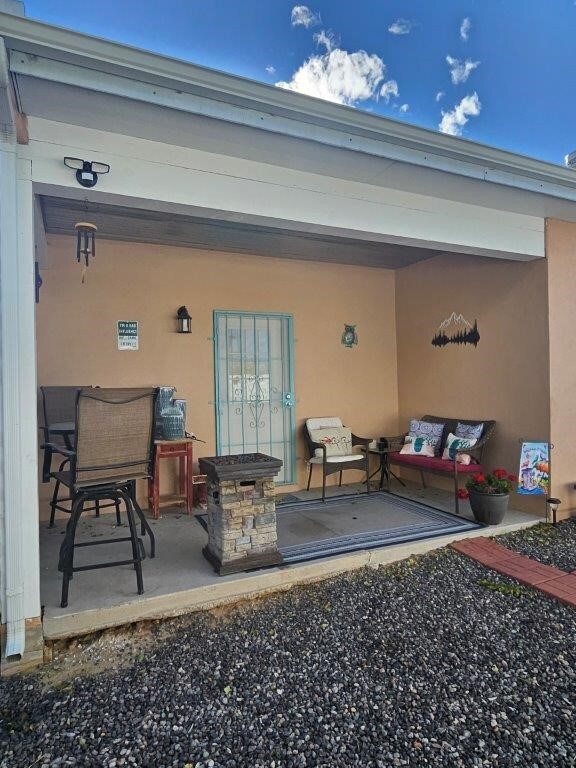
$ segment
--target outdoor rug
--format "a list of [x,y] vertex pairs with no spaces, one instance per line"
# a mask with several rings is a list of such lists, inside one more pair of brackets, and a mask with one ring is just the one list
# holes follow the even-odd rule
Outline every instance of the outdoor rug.
[[[434,537],[461,533],[481,528],[477,523],[413,500],[404,498],[388,492],[375,492],[368,495],[364,494],[332,497],[323,502],[319,500],[311,501],[307,500],[280,504],[277,508],[277,520],[279,547],[285,563],[294,563],[367,549],[392,545]],[[197,519],[206,528],[206,515],[198,515]]]

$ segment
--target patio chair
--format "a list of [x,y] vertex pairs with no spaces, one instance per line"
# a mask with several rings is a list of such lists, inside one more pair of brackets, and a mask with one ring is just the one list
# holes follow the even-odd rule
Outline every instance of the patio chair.
[[[144,593],[141,562],[145,557],[145,550],[137,533],[134,512],[141,521],[141,535],[149,534],[151,546],[151,557],[156,556],[154,535],[136,499],[136,480],[149,478],[151,470],[156,389],[91,389],[78,391],[76,408],[75,451],[69,451],[70,466],[68,470],[52,474],[69,489],[72,503],[71,515],[61,547],[58,567],[63,574],[61,607],[67,606],[69,584],[74,572],[114,566],[133,565],[136,573],[138,595]],[[75,543],[76,528],[87,502],[104,499],[125,503],[130,536]],[[74,567],[74,549],[79,547],[131,542],[132,558]]]
[[[77,393],[81,390],[90,390],[91,386],[41,386],[43,425],[41,429],[44,434],[44,442],[41,446],[43,453],[42,482],[47,484],[58,473],[52,473],[52,462],[54,456],[61,456],[61,461],[56,472],[62,472],[70,460],[70,453],[73,449],[73,442],[75,429]],[[56,478],[55,485],[50,503],[51,510],[49,527],[53,527],[57,510],[70,513],[72,509],[64,504],[71,501],[69,497],[59,498],[61,484]],[[99,517],[101,509],[111,506],[116,506],[117,523],[120,524],[120,512],[119,503],[102,503],[98,499],[93,506],[85,508],[89,511],[95,510],[95,516]]]
[[[314,465],[320,466],[322,470],[322,500],[325,501],[326,487],[326,477],[339,471],[339,488],[342,483],[342,471],[350,469],[362,470],[365,474],[366,492],[370,493],[369,480],[369,456],[368,447],[372,439],[359,437],[346,428],[339,417],[307,418],[304,427],[304,436],[309,450],[309,471],[307,489],[309,491]],[[361,445],[364,449],[363,453],[353,449]]]
[[43,424],[41,428],[44,434],[44,444],[50,447],[44,451],[43,473],[42,471],[43,482],[49,482],[52,455],[60,453],[58,448],[63,446],[68,450],[72,449],[72,443],[73,431],[70,433],[70,425],[73,429],[76,416],[76,400],[78,391],[82,389],[89,389],[90,386],[79,385],[75,386],[41,386]]

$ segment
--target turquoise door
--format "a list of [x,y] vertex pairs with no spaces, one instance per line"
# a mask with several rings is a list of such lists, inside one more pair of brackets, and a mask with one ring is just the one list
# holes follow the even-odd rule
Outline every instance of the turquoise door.
[[293,324],[291,315],[214,311],[214,327],[217,448],[220,455],[255,452],[266,453],[282,460],[283,466],[276,482],[291,483],[295,481],[295,453],[293,347]]

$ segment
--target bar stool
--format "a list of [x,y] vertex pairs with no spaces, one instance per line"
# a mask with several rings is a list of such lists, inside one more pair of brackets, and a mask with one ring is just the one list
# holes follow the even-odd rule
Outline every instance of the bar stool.
[[[156,555],[154,535],[136,499],[136,480],[150,478],[153,440],[154,409],[157,389],[142,389],[92,389],[79,391],[77,396],[76,415],[75,450],[70,457],[70,470],[52,473],[58,481],[69,489],[72,503],[71,514],[61,546],[58,567],[63,574],[61,607],[67,607],[69,584],[75,572],[132,564],[136,573],[138,595],[144,592],[141,562],[146,557],[142,540],[138,537],[135,514],[141,522],[141,535],[149,534],[152,558]],[[76,543],[75,539],[77,526],[87,502],[97,502],[107,499],[118,507],[121,502],[125,503],[130,536]],[[110,545],[127,541],[131,542],[131,558],[74,567],[74,552],[76,548],[104,544]]]

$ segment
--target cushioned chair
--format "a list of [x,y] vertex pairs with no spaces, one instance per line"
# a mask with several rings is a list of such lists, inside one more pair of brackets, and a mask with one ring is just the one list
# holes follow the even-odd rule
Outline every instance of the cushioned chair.
[[[322,470],[322,500],[325,501],[326,477],[331,474],[339,472],[339,487],[342,483],[342,471],[349,469],[364,471],[367,494],[369,490],[369,458],[368,447],[372,439],[358,437],[345,427],[339,417],[322,417],[307,419],[304,426],[304,435],[309,451],[309,470],[307,491],[310,487],[313,467],[318,465]],[[363,452],[356,449],[363,448]]]

